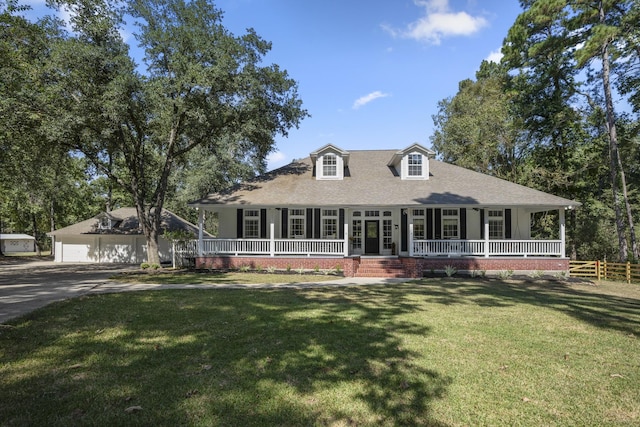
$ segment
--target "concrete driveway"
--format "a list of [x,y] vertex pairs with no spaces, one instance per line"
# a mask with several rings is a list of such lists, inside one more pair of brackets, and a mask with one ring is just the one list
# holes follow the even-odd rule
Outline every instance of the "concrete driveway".
[[32,261],[25,258],[4,258],[0,264],[0,324],[12,318],[19,316],[56,301],[79,296],[89,292],[94,288],[108,282],[110,276],[123,271],[138,269],[139,265],[111,264],[64,264],[45,261]]

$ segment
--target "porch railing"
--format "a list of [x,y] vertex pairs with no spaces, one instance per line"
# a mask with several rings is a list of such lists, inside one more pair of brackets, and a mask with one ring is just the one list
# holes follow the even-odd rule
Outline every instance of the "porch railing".
[[[204,239],[200,249],[198,240],[175,243],[175,254],[180,257],[193,258],[201,254],[205,256],[210,255],[260,255],[267,256],[286,255],[309,256],[323,255],[330,256],[345,256],[345,240],[299,239]],[[412,256],[519,256],[562,256],[562,240],[489,240],[487,246],[487,241],[483,240],[413,240]]]
[[525,256],[562,256],[562,240],[489,240],[488,243],[484,240],[413,240],[413,256]]
[[[294,239],[206,239],[202,241],[202,255],[232,255],[236,256],[243,255],[301,255],[305,256],[320,255],[329,255],[334,256],[344,255],[344,240]],[[200,252],[198,246],[198,240],[176,243],[176,253],[188,256],[197,256]]]

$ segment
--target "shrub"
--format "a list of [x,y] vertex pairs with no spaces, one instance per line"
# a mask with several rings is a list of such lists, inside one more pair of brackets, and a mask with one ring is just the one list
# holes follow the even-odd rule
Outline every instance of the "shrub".
[[150,268],[150,264],[146,262],[144,262],[140,264],[140,268],[144,270],[146,270],[146,269]]
[[566,271],[559,271],[559,272],[555,274],[555,277],[562,280],[567,278],[568,274]]
[[513,270],[503,270],[498,273],[498,277],[503,280],[511,278],[513,274]]
[[160,264],[154,263],[150,265],[150,268],[154,270],[157,270],[161,268]]
[[267,272],[271,274],[275,273],[276,269],[277,268],[273,266],[269,266],[268,268],[267,266]]
[[451,277],[457,273],[457,269],[454,266],[448,265],[445,268],[445,275],[446,273],[447,277]]
[[242,272],[248,272],[250,270],[250,266],[246,265],[242,265],[239,267],[239,271]]
[[530,276],[535,279],[538,279],[544,276],[544,271],[540,270],[535,270]]

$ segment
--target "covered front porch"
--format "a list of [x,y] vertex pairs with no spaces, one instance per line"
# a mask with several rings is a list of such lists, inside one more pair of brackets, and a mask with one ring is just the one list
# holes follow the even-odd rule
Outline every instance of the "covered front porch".
[[[501,269],[514,270],[515,260],[532,259],[565,259],[565,210],[556,207],[558,222],[557,239],[535,239],[531,237],[531,214],[540,211],[515,207],[495,207],[471,208],[464,206],[430,207],[367,207],[359,208],[331,207],[260,207],[208,210],[200,209],[199,226],[201,231],[197,240],[178,243],[175,249],[176,256],[196,260],[195,265],[210,268],[217,266],[260,265],[264,267],[281,265],[296,268],[297,264],[315,265],[346,264],[369,257],[384,257],[402,259],[403,265],[411,265],[406,259],[424,259],[414,268],[426,268],[430,259],[435,266],[443,263],[469,265],[473,269],[483,270],[486,263],[472,260],[499,258]],[[205,215],[215,213],[220,225],[217,239],[204,238]],[[346,275],[350,268],[344,268]]]

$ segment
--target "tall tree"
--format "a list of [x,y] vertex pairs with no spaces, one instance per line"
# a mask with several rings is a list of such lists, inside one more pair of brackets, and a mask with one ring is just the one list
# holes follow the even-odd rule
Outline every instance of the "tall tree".
[[476,81],[466,80],[460,82],[458,92],[454,97],[440,101],[438,105],[438,113],[433,116],[435,130],[431,139],[433,147],[444,160],[477,171],[517,182],[521,160],[526,148],[520,136],[520,128],[517,117],[511,113],[511,96],[507,89],[509,77],[503,67],[493,62],[484,61],[476,75]]
[[[529,130],[540,139],[544,134],[548,137],[552,147],[558,147],[557,152],[547,158],[560,159],[560,164],[564,163],[564,155],[573,143],[581,139],[582,127],[579,117],[589,115],[579,112],[581,103],[578,96],[587,94],[578,80],[578,73],[591,65],[591,60],[596,58],[602,62],[602,86],[606,121],[604,123],[609,137],[610,167],[610,177],[618,238],[620,259],[626,259],[628,254],[626,229],[630,232],[634,255],[637,257],[632,213],[626,192],[626,185],[619,154],[615,124],[616,115],[611,102],[610,61],[617,57],[612,48],[629,23],[622,15],[638,5],[636,0],[605,0],[601,1],[565,0],[522,0],[524,10],[510,30],[504,46],[505,62],[511,70],[518,70],[526,84],[520,104]],[[625,224],[618,188],[619,184],[623,188],[622,200],[626,207],[627,219]],[[600,108],[591,97],[586,97],[587,102],[582,103],[593,110]]]
[[121,22],[121,9],[100,0],[59,1],[72,10],[74,34],[57,46],[57,61],[52,65],[61,83],[59,97],[66,113],[57,123],[56,137],[91,160],[99,171],[109,177],[130,194],[136,206],[142,230],[147,239],[149,262],[157,264],[161,211],[165,205],[173,171],[180,165],[186,165],[189,152],[200,146],[208,156],[223,157],[231,150],[243,154],[237,161],[251,160],[260,164],[273,148],[275,135],[284,135],[307,115],[297,94],[297,83],[276,65],[261,65],[262,59],[272,46],[251,30],[237,38],[222,26],[222,13],[207,0],[136,0],[127,5],[127,12],[137,20],[140,30],[136,38],[145,51],[146,73],[138,73],[117,30]]
[[[571,30],[583,34],[583,45],[575,52],[579,67],[584,67],[594,59],[599,61],[601,65],[602,88],[605,102],[606,122],[606,127],[609,139],[611,166],[611,176],[612,190],[614,194],[614,204],[618,205],[619,201],[617,196],[618,174],[632,247],[632,255],[635,260],[640,259],[640,249],[637,242],[632,210],[629,200],[625,171],[620,154],[612,90],[611,74],[612,64],[618,55],[616,44],[625,38],[628,31],[637,31],[638,21],[628,21],[628,15],[637,16],[637,2],[633,0],[622,1],[618,0],[599,0],[588,2],[576,2],[573,6],[576,13],[572,14],[568,22],[568,26]],[[626,260],[628,253],[621,254],[621,259]],[[630,15],[630,12],[635,5],[636,13]],[[616,213],[621,209],[616,205]]]

